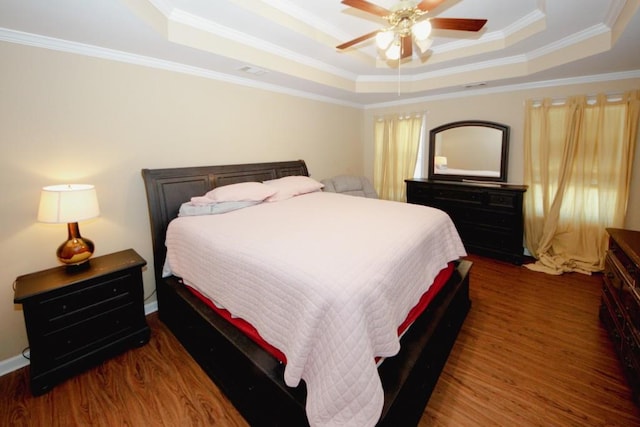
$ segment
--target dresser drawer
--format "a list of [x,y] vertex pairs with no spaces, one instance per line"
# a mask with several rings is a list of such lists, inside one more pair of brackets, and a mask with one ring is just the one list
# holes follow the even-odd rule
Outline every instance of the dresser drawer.
[[624,370],[628,380],[632,388],[638,388],[640,385],[640,345],[636,336],[626,331],[624,332],[622,350],[620,355]]
[[432,191],[430,187],[411,182],[407,182],[406,190],[407,192],[407,200],[413,200],[409,203],[415,203],[414,200],[417,199],[427,200],[427,199],[431,198]]
[[452,213],[452,218],[455,223],[465,224],[467,226],[471,226],[494,229],[499,229],[495,231],[503,231],[510,232],[515,229],[517,229],[518,223],[518,217],[511,214],[492,211],[488,211],[483,209],[465,209],[463,210],[457,210]]
[[459,223],[457,227],[465,246],[479,246],[490,249],[511,250],[515,247],[521,246],[522,244],[521,236],[514,236],[512,233],[500,231],[494,229],[481,227],[476,224]]
[[612,323],[619,332],[619,335],[621,335],[624,323],[624,317],[619,306],[618,307],[617,298],[611,295],[610,290],[608,286],[604,285],[602,290],[603,294],[601,304],[608,312],[610,316]]
[[482,192],[452,188],[439,188],[437,187],[432,190],[432,196],[434,203],[441,204],[464,206],[475,207],[482,206],[484,197]]
[[622,286],[620,296],[621,304],[621,308],[626,315],[629,328],[639,335],[640,331],[636,330],[640,327],[640,299],[635,288],[631,288],[627,282],[624,282]]
[[605,266],[603,274],[603,278],[606,284],[611,288],[611,291],[617,298],[622,288],[623,278],[620,271],[616,266],[616,262],[612,256],[611,252],[608,252],[605,259]]
[[639,273],[636,264],[631,259],[620,247],[615,241],[611,241],[608,252],[608,256],[611,261],[613,266],[618,270],[620,275],[624,276],[631,286],[635,288],[640,287],[638,280]]
[[616,351],[620,351],[622,347],[622,342],[623,338],[622,333],[622,329],[620,325],[620,321],[621,317],[619,312],[616,313],[617,310],[611,306],[610,301],[603,299],[601,302],[599,316],[603,324],[607,330],[612,341]]
[[493,207],[498,208],[502,208],[508,210],[521,209],[520,202],[520,197],[511,193],[499,192],[493,191],[489,190],[491,191],[487,191],[487,205]]

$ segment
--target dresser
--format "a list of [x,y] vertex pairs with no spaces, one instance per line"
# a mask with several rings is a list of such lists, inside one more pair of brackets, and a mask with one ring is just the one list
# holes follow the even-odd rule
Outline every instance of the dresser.
[[523,196],[527,189],[527,186],[488,183],[484,184],[453,181],[436,181],[425,179],[406,179],[407,191],[407,202],[434,207],[447,212],[453,221],[468,252],[503,260],[518,264],[523,262],[523,240],[524,232],[523,209]]
[[71,270],[62,266],[21,276],[15,280],[14,303],[22,304],[30,350],[30,382],[32,394],[39,395],[49,391],[53,386],[74,375],[130,348],[144,344],[149,340],[150,332],[145,319],[143,296],[142,269],[147,263],[132,249],[92,258],[86,268]]
[[606,256],[603,279],[601,303],[599,315],[613,342],[614,346],[633,392],[635,401],[640,404],[640,231],[608,228],[609,240],[609,249]]

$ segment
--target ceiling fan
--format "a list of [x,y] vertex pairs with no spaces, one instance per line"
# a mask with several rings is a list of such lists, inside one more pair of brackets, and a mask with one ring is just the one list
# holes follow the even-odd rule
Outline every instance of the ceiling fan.
[[375,37],[377,46],[384,51],[387,59],[396,60],[412,57],[413,52],[413,45],[414,41],[421,51],[425,52],[431,45],[431,40],[428,38],[432,29],[438,29],[476,32],[482,29],[487,20],[482,19],[447,18],[427,17],[428,13],[446,0],[401,0],[389,10],[365,0],[342,0],[341,3],[383,18],[389,23],[388,27],[361,36],[337,46],[340,51],[369,39]]

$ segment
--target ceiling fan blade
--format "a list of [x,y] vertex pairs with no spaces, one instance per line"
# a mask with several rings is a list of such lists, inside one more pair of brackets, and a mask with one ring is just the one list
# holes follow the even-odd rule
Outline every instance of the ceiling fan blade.
[[434,9],[446,0],[423,0],[415,6],[417,8],[423,11],[429,11]]
[[342,50],[352,46],[368,39],[375,37],[378,32],[378,30],[369,33],[361,36],[352,40],[336,46],[336,48]]
[[453,18],[431,18],[430,21],[433,29],[455,30],[462,31],[479,31],[484,26],[487,21],[486,19],[475,19]]
[[383,7],[374,4],[364,0],[342,0],[341,3],[364,11],[381,17],[385,17],[392,14],[391,11]]
[[401,46],[401,53],[400,58],[402,59],[413,56],[412,55],[413,41],[412,36],[408,35],[409,36],[403,36],[401,40],[402,41]]

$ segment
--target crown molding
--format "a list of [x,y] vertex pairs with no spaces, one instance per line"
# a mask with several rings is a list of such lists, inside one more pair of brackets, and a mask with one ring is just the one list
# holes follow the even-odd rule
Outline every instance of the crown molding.
[[381,108],[386,108],[426,102],[463,98],[509,92],[520,91],[550,87],[606,82],[611,81],[633,79],[640,78],[640,70],[632,70],[632,71],[577,77],[540,81],[495,87],[483,87],[479,89],[471,89],[460,92],[406,99],[396,102],[369,104],[363,107],[366,111]]
[[[174,72],[255,88],[312,100],[355,108],[370,109],[398,106],[422,102],[482,95],[512,91],[546,87],[607,81],[640,78],[640,70],[552,80],[532,82],[524,84],[510,85],[495,87],[486,87],[445,94],[421,97],[407,98],[394,102],[365,104],[350,102],[275,85],[242,78],[201,68],[189,66],[175,62],[163,60],[85,44],[2,28],[0,28],[0,41],[64,52]],[[504,66],[525,60],[520,56],[494,61],[488,61],[474,65],[475,70],[483,68],[489,69],[500,65]],[[425,78],[435,78],[444,76],[452,70],[451,69],[428,73]],[[388,77],[387,83],[398,83],[397,77]],[[358,78],[359,82],[367,82],[370,76],[363,76]],[[461,67],[463,72],[469,67]],[[420,75],[423,80],[426,75]]]
[[355,103],[318,95],[285,87],[243,78],[183,64],[151,57],[133,54],[116,50],[23,32],[13,30],[0,27],[0,41],[64,52],[136,65],[196,76],[205,78],[284,94],[323,102],[357,108],[361,108],[362,104]]

